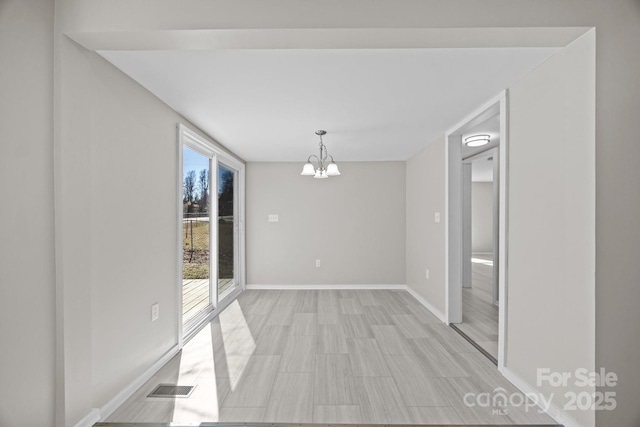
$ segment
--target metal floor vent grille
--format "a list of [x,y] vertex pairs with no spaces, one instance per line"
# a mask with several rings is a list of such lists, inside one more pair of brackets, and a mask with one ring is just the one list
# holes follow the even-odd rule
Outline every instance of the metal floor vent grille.
[[191,386],[168,384],[160,384],[146,397],[158,397],[169,398],[178,397],[185,398],[189,397],[193,390],[194,390],[195,386]]

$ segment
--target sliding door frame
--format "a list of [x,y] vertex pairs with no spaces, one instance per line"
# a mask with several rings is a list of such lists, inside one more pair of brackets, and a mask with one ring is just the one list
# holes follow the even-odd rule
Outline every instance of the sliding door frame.
[[[176,235],[177,261],[176,292],[177,310],[177,337],[178,347],[182,348],[184,344],[217,315],[245,289],[245,240],[244,233],[245,211],[245,164],[237,157],[204,138],[194,131],[182,124],[177,124],[177,156],[178,160],[177,171],[177,212]],[[189,322],[190,328],[185,330],[182,317],[183,289],[182,283],[183,265],[183,245],[182,241],[183,207],[181,202],[183,198],[183,147],[197,150],[209,158],[210,166],[210,194],[216,196],[211,198],[209,214],[210,228],[210,287],[211,309],[195,317],[193,322]],[[218,254],[217,225],[218,199],[217,194],[218,182],[218,163],[234,169],[237,180],[234,186],[234,214],[238,215],[234,228],[234,240],[237,244],[234,256],[235,274],[237,282],[233,291],[226,295],[223,300],[219,300],[218,289]],[[215,224],[217,232],[213,232]]]

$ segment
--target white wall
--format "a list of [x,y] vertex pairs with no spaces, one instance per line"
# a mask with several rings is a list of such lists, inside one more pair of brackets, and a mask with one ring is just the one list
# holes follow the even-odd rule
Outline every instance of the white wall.
[[53,1],[38,1],[8,0],[0,3],[0,426],[34,425],[51,426],[54,418],[55,376],[55,282],[53,220],[53,155],[52,144],[53,120],[51,107],[53,95]]
[[472,236],[472,253],[491,253],[493,250],[493,183],[477,182],[473,182],[471,186],[472,208],[471,214]]
[[[302,163],[248,163],[246,170],[246,204],[247,284],[292,285],[321,284],[405,284],[405,162],[367,162],[363,163],[339,162],[342,175],[322,180],[300,175]],[[279,214],[279,222],[270,224],[267,220],[269,214]],[[315,259],[321,259],[321,268],[315,268]]]
[[[508,306],[507,367],[533,386],[537,384],[537,368],[548,368],[552,371],[574,373],[577,368],[595,369],[595,73],[595,35],[592,31],[571,44],[510,89],[509,158],[508,269]],[[566,401],[565,392],[595,392],[594,387],[576,387],[574,376],[565,387],[551,387],[547,381],[537,388],[548,396],[554,395],[553,403],[562,409]],[[583,426],[594,426],[595,412],[588,411],[569,411]]]
[[[66,71],[62,76],[62,91],[74,96],[60,96],[57,104],[61,117],[60,137],[56,140],[56,202],[59,287],[64,295],[64,355],[66,412],[66,425],[73,425],[92,408],[100,408],[177,343],[176,271],[177,159],[176,123],[182,120],[176,113],[95,53],[91,53],[64,38],[58,42]],[[156,302],[160,304],[161,319],[152,323],[150,319],[150,306]]]
[[[177,264],[177,124],[187,122],[157,98],[94,52],[89,52],[63,36],[57,40],[58,66],[61,70],[56,105],[59,123],[55,144],[56,188],[56,252],[58,272],[58,290],[63,296],[62,312],[63,322],[63,364],[64,424],[71,427],[94,408],[101,408],[177,344],[177,308],[176,294]],[[160,304],[160,320],[150,321],[151,304]]]
[[[406,164],[406,216],[406,283],[437,311],[445,313],[445,152],[445,142],[443,137],[409,159]],[[441,223],[434,223],[434,215],[438,211],[441,216]],[[425,269],[430,269],[429,279],[426,279]]]

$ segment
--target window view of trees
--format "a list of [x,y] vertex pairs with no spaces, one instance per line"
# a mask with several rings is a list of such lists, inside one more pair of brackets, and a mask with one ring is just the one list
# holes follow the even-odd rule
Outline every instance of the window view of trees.
[[[210,174],[208,167],[198,170],[189,170],[184,173],[183,182],[183,279],[204,279],[209,278],[209,247],[210,225],[209,221],[210,201]],[[225,279],[227,284],[234,276],[234,172],[223,166],[219,166],[218,175],[218,227],[217,231],[218,245],[218,281]]]
[[218,207],[218,275],[220,292],[224,286],[228,285],[234,277],[234,234],[233,230],[234,226],[234,172],[228,169],[223,166],[219,166]]
[[197,175],[195,170],[191,170],[185,173],[183,187],[184,185],[184,197],[183,199],[185,218],[190,217],[197,217],[201,215],[193,215],[191,214],[206,213],[209,211],[209,168],[200,170]]
[[206,169],[202,169],[197,174],[195,170],[185,171],[183,182],[183,279],[209,279],[209,241],[210,237],[209,216],[209,172],[208,164]]
[[198,182],[198,186],[200,197],[198,202],[201,212],[207,210],[208,210],[209,200],[209,173],[208,169],[206,170],[201,170],[199,174]]

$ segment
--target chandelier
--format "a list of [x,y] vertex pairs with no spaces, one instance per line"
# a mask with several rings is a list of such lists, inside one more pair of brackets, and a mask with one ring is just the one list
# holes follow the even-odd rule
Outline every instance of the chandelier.
[[[318,130],[314,133],[320,137],[319,148],[319,156],[313,155],[309,156],[307,162],[303,167],[301,175],[312,176],[315,178],[320,179],[328,178],[330,176],[335,176],[340,175],[339,169],[332,156],[327,153],[327,148],[323,143],[322,136],[326,134],[327,132],[323,130]],[[316,164],[312,163],[312,158],[315,158]],[[327,158],[331,158],[331,161],[327,163]]]

